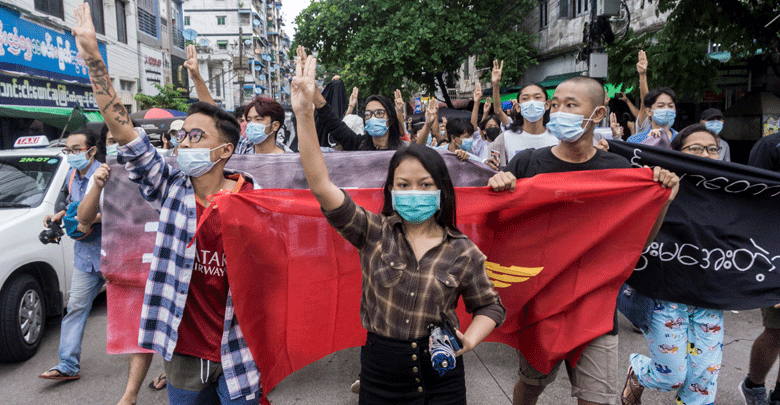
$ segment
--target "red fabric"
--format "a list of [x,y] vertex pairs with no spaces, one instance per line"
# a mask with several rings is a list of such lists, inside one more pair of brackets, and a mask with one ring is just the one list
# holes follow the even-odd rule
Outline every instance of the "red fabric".
[[[486,188],[457,188],[458,227],[478,245],[491,262],[504,266],[543,267],[537,275],[498,290],[508,311],[506,321],[487,340],[506,343],[521,350],[534,368],[547,373],[562,358],[575,363],[586,343],[611,330],[618,289],[632,272],[651,229],[670,192],[654,183],[649,169],[620,169],[539,175],[518,181],[516,192],[494,192]],[[263,390],[267,393],[287,375],[335,351],[362,345],[366,338],[360,320],[361,271],[357,252],[327,224],[313,195],[307,190],[265,190],[216,197],[222,221],[229,280],[239,323],[261,373]],[[347,190],[357,203],[374,212],[380,212],[383,199],[380,189]],[[461,314],[462,331],[466,329],[471,319]]]
[[[179,329],[175,352],[217,362],[221,361],[221,346],[228,291],[228,285],[223,244],[221,219],[215,212],[211,212],[206,219],[201,217],[206,209],[197,197],[196,207],[199,224],[196,239],[197,250],[188,295]],[[248,183],[239,175],[233,175],[237,183],[232,192],[245,192],[253,189],[252,183]]]

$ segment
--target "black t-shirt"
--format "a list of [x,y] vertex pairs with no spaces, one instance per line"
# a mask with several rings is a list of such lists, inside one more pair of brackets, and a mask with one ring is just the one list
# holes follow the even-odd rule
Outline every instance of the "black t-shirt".
[[766,136],[756,142],[750,153],[748,164],[752,166],[769,170],[780,172],[780,132]]
[[513,157],[504,170],[511,173],[517,178],[528,178],[543,173],[552,173],[578,171],[608,169],[631,168],[632,166],[628,160],[616,154],[607,152],[597,149],[595,155],[588,161],[581,163],[572,163],[561,160],[552,153],[552,146],[540,149],[527,149],[520,152]]
[[[632,168],[630,162],[622,156],[597,149],[595,155],[588,161],[581,163],[572,163],[561,160],[554,155],[551,150],[553,146],[540,149],[527,149],[520,152],[513,157],[504,170],[511,173],[517,178],[527,178],[532,177],[538,174],[593,170]],[[618,335],[617,310],[615,310],[613,322],[613,330],[607,334],[611,335]]]

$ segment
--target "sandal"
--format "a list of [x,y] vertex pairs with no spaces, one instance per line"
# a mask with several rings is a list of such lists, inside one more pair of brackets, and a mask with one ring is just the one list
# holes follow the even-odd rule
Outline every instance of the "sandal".
[[[56,369],[53,369],[39,375],[38,378],[45,379],[53,380],[68,381],[77,380],[81,378],[78,374],[72,375],[67,375]],[[51,371],[57,372],[56,374],[50,375],[45,374]]]
[[[621,405],[641,405],[641,397],[644,387],[635,380],[636,375],[630,365],[627,371],[626,381],[620,396]],[[628,389],[628,395],[625,393]]]
[[[166,381],[166,377],[165,373],[161,373],[158,377],[151,382],[148,385],[150,389],[159,391],[166,387],[167,383]],[[159,387],[157,386],[162,383],[162,386]]]

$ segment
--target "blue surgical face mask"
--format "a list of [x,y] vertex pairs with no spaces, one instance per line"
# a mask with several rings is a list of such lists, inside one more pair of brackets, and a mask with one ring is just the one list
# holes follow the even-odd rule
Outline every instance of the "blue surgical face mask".
[[373,117],[366,121],[365,125],[365,129],[368,134],[373,137],[382,137],[386,133],[388,129],[387,124],[387,120]]
[[707,129],[713,132],[717,135],[722,131],[724,123],[723,121],[715,120],[711,121],[705,121],[705,125]]
[[116,156],[118,153],[118,144],[114,144],[112,145],[106,145],[106,155],[109,156]]
[[[586,121],[591,121],[591,118],[585,119],[583,115],[582,115],[559,111],[554,113],[550,114],[550,120],[546,128],[559,140],[567,142],[575,142],[584,134],[585,128],[581,125]],[[592,117],[596,110],[589,116]]]
[[180,168],[185,175],[193,177],[199,177],[208,172],[219,160],[212,162],[210,156],[211,151],[218,149],[227,144],[223,144],[213,149],[201,148],[187,148],[177,149],[177,162]]
[[67,154],[67,161],[71,167],[77,170],[82,170],[88,167],[90,163],[90,159],[86,157],[86,153],[93,148],[90,148],[82,152],[75,154]]
[[173,148],[177,148],[179,144],[178,138],[175,135],[171,137],[170,142]]
[[393,209],[396,210],[403,219],[411,223],[418,224],[424,222],[433,216],[440,208],[440,190],[430,191],[415,190],[403,191],[396,191],[391,191]]
[[269,135],[266,132],[267,125],[254,122],[252,122],[248,124],[247,123],[246,132],[247,139],[256,145],[260,144],[267,139]]
[[664,127],[673,125],[676,117],[676,109],[662,108],[653,110],[653,119],[657,125]]
[[465,151],[469,151],[471,148],[473,144],[473,139],[469,137],[470,138],[463,138],[461,143],[460,148]]
[[545,103],[541,101],[535,100],[530,100],[520,104],[521,112],[522,117],[530,122],[536,122],[544,116],[545,110]]

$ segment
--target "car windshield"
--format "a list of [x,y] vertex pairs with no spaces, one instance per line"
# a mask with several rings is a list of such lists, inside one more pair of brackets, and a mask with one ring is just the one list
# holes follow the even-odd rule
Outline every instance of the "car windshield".
[[1,156],[0,161],[0,209],[36,207],[41,203],[62,158],[55,156]]

